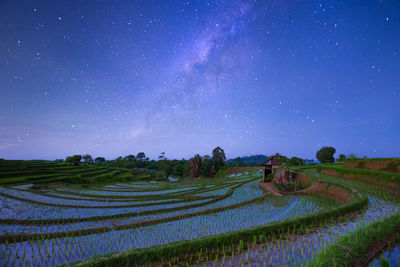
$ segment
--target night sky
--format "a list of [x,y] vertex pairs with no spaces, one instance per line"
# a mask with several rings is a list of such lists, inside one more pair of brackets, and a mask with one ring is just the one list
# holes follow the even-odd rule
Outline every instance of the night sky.
[[110,159],[143,151],[153,159],[164,151],[168,158],[187,158],[196,153],[208,154],[218,145],[224,149],[228,158],[247,155],[277,153],[314,159],[316,151],[323,146],[333,146],[340,153],[372,157],[387,157],[400,156],[400,1],[295,1],[291,0],[261,1],[230,0],[212,1],[195,0],[181,1],[148,0],[138,1],[34,1],[0,0],[0,159],[49,159],[64,158],[68,155],[85,153]]

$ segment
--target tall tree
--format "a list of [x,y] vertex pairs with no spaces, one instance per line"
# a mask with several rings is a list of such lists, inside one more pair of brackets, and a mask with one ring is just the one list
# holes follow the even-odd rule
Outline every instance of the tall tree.
[[74,160],[72,156],[68,156],[65,161],[67,164],[73,165],[74,164]]
[[215,173],[214,166],[214,162],[210,156],[206,155],[202,158],[201,174],[202,176],[209,177],[213,177]]
[[138,161],[138,167],[143,168],[146,166],[146,162],[149,161],[149,158],[147,158],[144,152],[139,152],[136,157],[136,158]]
[[136,159],[134,155],[127,155],[129,156],[125,156],[124,159],[128,161],[134,161]]
[[217,147],[213,149],[212,154],[212,158],[214,162],[214,168],[216,172],[220,171],[222,167],[226,166],[225,165],[225,162],[226,158],[224,150],[221,147],[217,146]]
[[196,154],[194,157],[189,160],[189,164],[190,172],[192,178],[198,178],[200,175],[200,173],[202,162],[201,158],[199,154]]
[[144,152],[139,152],[136,157],[137,159],[138,160],[143,162],[144,160],[145,162],[146,156]]
[[323,147],[317,152],[316,156],[318,160],[322,163],[332,163],[334,162],[334,158],[333,155],[335,154],[336,150],[335,148],[331,147]]
[[165,155],[166,153],[165,152],[161,152],[159,156],[158,157],[159,160],[167,160],[166,156]]
[[171,161],[168,161],[165,155],[165,152],[161,152],[161,153],[158,157],[159,160],[158,160],[157,164],[159,169],[164,172],[167,177],[169,177],[173,172],[173,167],[170,165],[173,165]]
[[92,163],[93,161],[93,159],[91,155],[87,154],[86,153],[83,157],[83,159],[86,166],[88,163]]
[[75,166],[79,166],[81,161],[82,157],[81,155],[73,155],[72,157],[73,163]]

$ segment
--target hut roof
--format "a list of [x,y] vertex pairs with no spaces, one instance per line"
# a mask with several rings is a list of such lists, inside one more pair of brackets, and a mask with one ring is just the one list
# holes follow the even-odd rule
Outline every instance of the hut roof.
[[281,161],[280,161],[276,155],[271,155],[273,156],[268,157],[265,162],[264,165],[271,166],[282,165]]

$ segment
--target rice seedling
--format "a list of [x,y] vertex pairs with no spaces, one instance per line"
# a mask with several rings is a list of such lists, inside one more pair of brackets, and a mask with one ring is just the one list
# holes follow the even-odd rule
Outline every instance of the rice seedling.
[[[237,175],[212,181],[176,185],[166,182],[154,183],[142,182],[118,183],[103,186],[97,185],[91,188],[81,188],[77,186],[53,186],[46,189],[30,190],[32,184],[0,186],[0,263],[5,266],[53,266],[86,261],[98,257],[126,252],[128,259],[145,260],[143,264],[154,262],[166,262],[170,265],[192,266],[215,265],[297,266],[307,264],[327,247],[334,245],[345,236],[350,235],[380,220],[390,218],[399,212],[399,197],[375,186],[328,176],[311,168],[304,171],[317,180],[343,188],[355,196],[347,203],[339,203],[327,197],[316,194],[300,194],[279,196],[265,195],[258,187],[261,174],[257,172]],[[392,265],[399,252],[398,244],[387,248],[383,255]],[[106,170],[81,171],[80,175],[102,175]],[[371,264],[382,264],[378,256]],[[70,173],[80,173],[75,169],[71,168]],[[96,265],[96,261],[88,263]]]

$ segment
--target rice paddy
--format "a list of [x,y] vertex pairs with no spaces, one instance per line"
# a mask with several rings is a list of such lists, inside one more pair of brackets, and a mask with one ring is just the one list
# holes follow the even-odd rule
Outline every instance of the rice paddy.
[[[117,172],[125,176],[130,175],[128,171],[92,167],[78,168],[57,163],[41,162],[19,162],[5,161],[0,163],[0,266],[56,266],[83,262],[90,265],[118,263],[119,259],[132,265],[211,266],[295,266],[312,265],[314,258],[323,253],[326,247],[333,246],[344,237],[399,213],[399,196],[373,185],[354,180],[325,175],[314,168],[305,169],[304,173],[316,181],[328,184],[326,191],[342,188],[352,197],[343,204],[326,194],[301,192],[276,196],[261,190],[258,185],[263,175],[258,171],[230,174],[225,177],[183,181],[131,181],[102,184],[80,185],[65,183],[62,179],[77,175],[91,178]],[[395,242],[385,249],[383,256],[392,264],[398,264],[400,246]],[[369,265],[379,267],[383,258],[377,255]],[[45,187],[41,181],[49,182]]]

